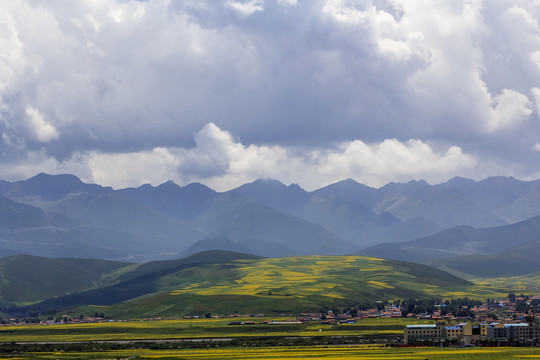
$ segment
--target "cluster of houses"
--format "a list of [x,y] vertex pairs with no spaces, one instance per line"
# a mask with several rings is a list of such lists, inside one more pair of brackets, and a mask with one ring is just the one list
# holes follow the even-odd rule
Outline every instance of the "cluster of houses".
[[407,345],[430,345],[434,346],[455,345],[467,346],[478,345],[506,345],[510,344],[523,345],[535,345],[540,346],[540,324],[526,323],[504,323],[500,322],[484,323],[475,323],[468,322],[449,325],[441,323],[426,325],[406,325],[404,332],[403,343]]

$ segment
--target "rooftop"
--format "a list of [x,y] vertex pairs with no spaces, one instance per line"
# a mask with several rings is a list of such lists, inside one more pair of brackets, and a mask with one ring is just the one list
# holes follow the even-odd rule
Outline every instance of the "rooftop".
[[429,324],[427,325],[406,325],[406,328],[409,329],[426,329],[435,328],[438,326],[436,325]]

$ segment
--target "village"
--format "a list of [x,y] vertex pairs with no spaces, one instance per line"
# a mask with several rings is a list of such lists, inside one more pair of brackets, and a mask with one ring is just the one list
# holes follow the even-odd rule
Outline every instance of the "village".
[[[386,319],[411,319],[411,324],[405,326],[402,337],[398,337],[392,342],[392,346],[477,346],[540,345],[540,296],[508,294],[505,299],[487,299],[487,301],[465,299],[454,299],[442,301],[441,299],[399,300],[393,302],[379,301],[370,306],[366,305],[344,309],[323,309],[319,312],[303,313],[296,315],[289,313],[269,314],[243,314],[213,315],[209,313],[203,315],[183,316],[184,320],[194,320],[208,318],[230,318],[229,326],[278,325],[296,325],[305,324],[338,325],[359,323],[364,319],[380,319],[382,323]],[[96,313],[88,316],[81,314],[77,316],[62,315],[53,319],[50,315],[46,320],[40,320],[39,317],[0,319],[0,326],[12,326],[34,324],[46,325],[122,321],[127,321],[131,319],[115,319],[107,318],[104,313]],[[138,319],[145,321],[167,320],[159,318]]]

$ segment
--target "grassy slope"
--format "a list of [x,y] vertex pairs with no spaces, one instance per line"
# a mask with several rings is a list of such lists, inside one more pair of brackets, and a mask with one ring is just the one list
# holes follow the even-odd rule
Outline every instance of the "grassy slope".
[[474,279],[475,283],[482,285],[509,289],[509,292],[521,293],[522,292],[529,294],[533,293],[538,294],[540,287],[539,288],[540,280],[540,271],[535,273],[521,276],[501,277],[484,278]]
[[66,307],[90,304],[95,305],[111,305],[151,293],[159,292],[162,288],[160,284],[161,280],[170,274],[178,272],[184,269],[195,268],[210,263],[225,263],[235,259],[249,259],[258,258],[257,256],[216,250],[199,253],[183,259],[168,261],[158,261],[136,265],[103,275],[107,282],[100,288],[67,295],[47,300],[40,303],[36,306],[44,310]]
[[116,262],[103,260],[75,259],[54,259],[23,255],[16,255],[0,259],[0,301],[12,303],[28,303],[87,289],[95,288],[102,285],[101,279],[104,274],[129,265],[129,263]]
[[332,307],[351,306],[363,303],[371,303],[375,300],[433,296],[444,297],[491,297],[492,291],[428,266],[403,262],[361,257],[325,256],[307,256],[276,259],[250,259],[229,261],[218,264],[207,264],[186,267],[160,277],[153,285],[155,293],[148,293],[144,296],[112,306],[105,310],[106,314],[124,317],[202,315],[208,312],[220,314],[229,313],[297,313],[303,311],[316,311],[325,306]]
[[460,297],[483,298],[495,296],[497,289],[485,285],[479,286],[429,266],[404,262],[353,256],[312,256],[266,259],[244,254],[222,251],[208,251],[179,260],[155,262],[120,268],[103,275],[101,279],[105,287],[50,299],[34,306],[43,310],[73,307],[77,313],[93,312],[96,306],[108,315],[123,318],[161,316],[203,315],[209,312],[214,314],[251,313],[296,313],[304,311],[317,311],[325,306],[329,308],[353,306],[385,299],[432,297],[456,298]]

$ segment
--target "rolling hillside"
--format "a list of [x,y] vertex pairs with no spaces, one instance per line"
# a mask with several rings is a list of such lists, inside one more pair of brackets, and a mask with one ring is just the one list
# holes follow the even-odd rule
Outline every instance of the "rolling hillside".
[[100,260],[78,259],[54,259],[24,255],[16,255],[0,259],[0,303],[7,304],[18,304],[31,303],[53,297],[61,296],[66,294],[100,287],[106,285],[107,281],[104,275],[111,272],[132,265],[128,263]]
[[439,297],[484,297],[493,295],[495,289],[476,285],[448,273],[429,266],[374,258],[347,256],[310,256],[269,259],[225,251],[206,251],[179,260],[154,262],[115,269],[101,277],[104,287],[57,297],[32,305],[30,309],[48,310],[74,307],[80,309],[99,304],[101,310],[112,316],[129,317],[201,315],[208,312],[230,314],[236,312],[265,313],[317,311],[324,306],[357,306],[361,304],[372,304],[375,300],[406,298]]

